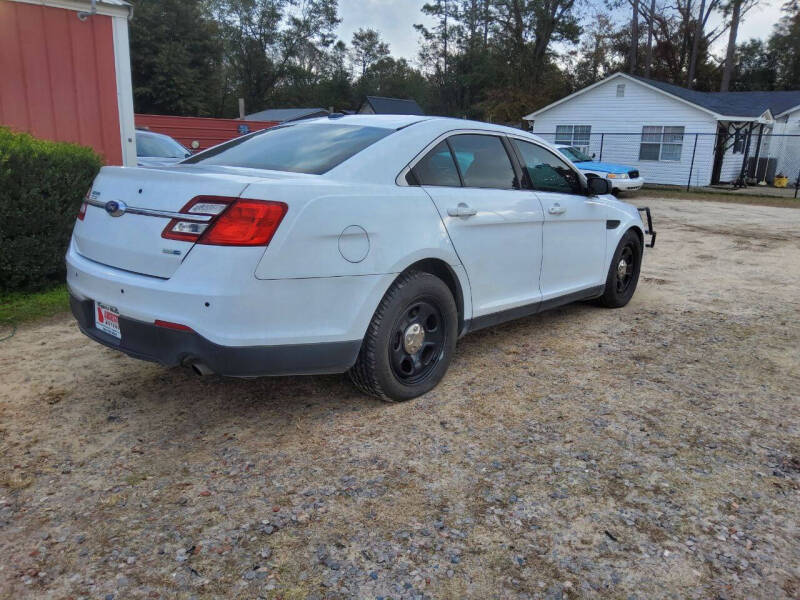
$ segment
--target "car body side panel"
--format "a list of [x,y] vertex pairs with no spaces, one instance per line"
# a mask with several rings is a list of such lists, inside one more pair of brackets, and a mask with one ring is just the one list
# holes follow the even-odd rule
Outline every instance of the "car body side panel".
[[[283,190],[267,184],[253,183],[244,194],[248,197],[283,201],[282,192],[286,191],[289,210],[254,273],[258,280],[347,276],[398,273],[415,259],[438,258],[452,266],[460,264],[440,217],[428,195],[421,188],[390,185],[357,185],[331,182],[321,189],[291,187]],[[298,201],[302,197],[312,199]]]
[[[542,233],[543,217],[541,205],[535,193],[525,190],[510,190],[425,186],[425,190],[436,203],[440,214],[448,229],[449,235],[470,278],[474,311],[477,316],[539,302],[541,298],[539,282],[542,259]],[[447,213],[460,205],[471,208],[477,212],[470,216],[451,216]]]
[[601,200],[591,197],[563,193],[537,191],[545,211],[545,221],[543,229],[543,254],[540,284],[544,301],[601,284],[605,281],[604,257],[606,248],[606,224],[609,206]]

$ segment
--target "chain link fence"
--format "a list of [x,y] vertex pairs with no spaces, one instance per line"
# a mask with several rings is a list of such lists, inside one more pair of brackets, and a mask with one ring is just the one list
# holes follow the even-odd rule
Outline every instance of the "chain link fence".
[[683,127],[645,127],[641,133],[591,133],[588,126],[583,131],[576,125],[567,135],[563,132],[532,132],[551,143],[577,148],[592,161],[622,165],[639,171],[646,184],[681,186],[687,189],[716,187],[733,188],[748,188],[773,195],[797,198],[800,194],[800,135],[768,133],[745,127],[735,132],[717,134],[685,132]]

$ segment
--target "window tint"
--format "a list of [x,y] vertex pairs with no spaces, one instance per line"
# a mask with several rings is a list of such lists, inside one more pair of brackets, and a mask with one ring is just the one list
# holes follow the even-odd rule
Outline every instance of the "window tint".
[[485,135],[462,134],[449,137],[449,142],[456,157],[465,187],[508,189],[515,189],[516,178],[511,162],[500,138],[495,136]]
[[152,135],[137,133],[136,138],[137,156],[142,157],[177,158],[184,158],[189,154],[188,151],[175,141],[169,138]]
[[520,152],[530,187],[535,190],[578,194],[582,192],[582,186],[578,176],[566,163],[551,152],[537,145],[517,140],[513,140]]
[[422,159],[417,163],[413,170],[413,173],[419,185],[440,186],[460,187],[460,182],[457,170],[450,150],[446,142],[441,142],[435,147]]
[[313,174],[322,174],[338,165],[394,131],[386,128],[324,123],[317,122],[277,127],[233,140],[190,158],[185,163],[232,166]]

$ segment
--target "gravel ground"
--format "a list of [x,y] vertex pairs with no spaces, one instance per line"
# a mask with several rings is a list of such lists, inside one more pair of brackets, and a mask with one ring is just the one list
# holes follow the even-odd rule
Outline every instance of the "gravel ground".
[[388,405],[358,395],[343,376],[244,380],[205,379],[131,359],[84,339],[67,315],[23,327],[0,347],[0,597],[7,598],[641,598],[800,598],[800,441],[799,210],[651,198],[660,243],[647,254],[639,289],[629,307],[610,311],[580,303],[463,338],[449,373],[436,391],[409,403]]

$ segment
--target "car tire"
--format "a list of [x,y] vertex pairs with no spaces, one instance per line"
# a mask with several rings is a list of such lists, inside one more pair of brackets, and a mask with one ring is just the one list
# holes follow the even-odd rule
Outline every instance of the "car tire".
[[356,362],[348,373],[355,386],[364,393],[389,401],[405,401],[426,393],[437,385],[447,370],[454,351],[458,334],[458,313],[452,293],[442,280],[428,272],[412,271],[400,276],[387,291],[376,310],[367,330]]
[[623,236],[616,249],[611,262],[607,276],[604,292],[597,300],[598,305],[610,308],[619,308],[625,306],[631,299],[637,286],[641,267],[643,249],[641,240],[634,230],[629,230]]

